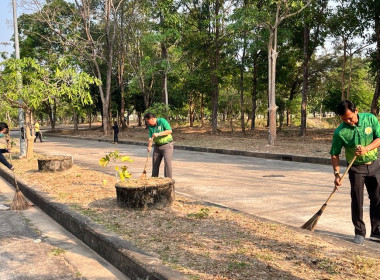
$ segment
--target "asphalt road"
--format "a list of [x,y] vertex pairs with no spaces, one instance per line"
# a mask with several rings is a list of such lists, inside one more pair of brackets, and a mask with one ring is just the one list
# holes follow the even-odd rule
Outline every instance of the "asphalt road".
[[[177,194],[189,196],[196,200],[207,201],[288,225],[299,227],[312,217],[321,207],[332,191],[334,178],[331,166],[314,164],[273,160],[258,158],[178,150],[175,149],[173,159],[173,177],[176,181],[175,185]],[[122,154],[130,156],[135,162],[128,164],[128,169],[136,179],[143,171],[147,153],[146,148],[142,146],[119,144],[115,145],[110,143],[53,137],[47,137],[43,143],[36,142],[34,151],[51,155],[56,154],[71,154],[74,158],[74,163],[89,168],[112,174],[113,170],[112,165],[105,169],[98,165],[99,159],[110,151],[119,150]],[[347,240],[351,240],[354,233],[350,215],[349,182],[347,178],[342,187],[334,196],[318,222],[317,231],[338,237]],[[367,235],[370,231],[368,198],[365,198],[365,219],[367,226]],[[369,241],[364,244],[380,251],[380,243]],[[147,175],[151,172],[151,164],[148,164]],[[160,170],[163,174],[163,163]]]

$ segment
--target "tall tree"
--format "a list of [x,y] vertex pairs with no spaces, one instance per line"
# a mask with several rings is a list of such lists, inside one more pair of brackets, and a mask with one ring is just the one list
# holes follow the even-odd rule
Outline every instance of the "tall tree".
[[[317,46],[318,46],[322,43],[323,39],[320,38],[320,31],[323,27],[326,18],[327,12],[326,13],[328,0],[321,0],[314,3],[310,7],[304,18],[303,45],[303,62],[302,66],[303,70],[302,96],[301,109],[301,117],[300,136],[306,136],[307,118],[307,100],[309,88],[309,62],[311,57],[315,51]],[[311,30],[313,30],[313,35],[311,39]]]
[[[89,65],[92,72],[102,83],[98,85],[100,96],[102,103],[102,116],[103,132],[105,135],[110,133],[109,122],[109,116],[112,74],[113,69],[116,31],[117,26],[116,17],[117,12],[123,0],[119,1],[115,4],[113,0],[98,1],[80,0],[74,0],[72,4],[62,0],[54,0],[47,2],[39,0],[30,0],[33,4],[37,11],[39,21],[48,25],[51,31],[60,36],[60,42],[65,48],[69,48],[78,54],[84,65]],[[103,66],[105,69],[104,73],[102,70]]]
[[360,16],[364,23],[369,29],[372,33],[370,37],[370,43],[375,43],[375,49],[373,55],[373,70],[375,74],[376,78],[375,77],[376,84],[371,106],[371,111],[374,115],[379,113],[379,102],[378,102],[380,95],[380,1],[376,0],[353,0],[354,4],[358,11]]
[[349,45],[355,37],[364,31],[364,26],[361,22],[355,7],[352,0],[338,0],[337,3],[334,14],[332,16],[329,20],[330,31],[333,37],[334,36],[340,40],[341,46],[343,52],[342,59],[341,84],[341,100],[347,99],[347,87],[346,83],[347,75],[347,65],[348,53]]
[[[276,92],[275,94],[276,86],[276,63],[278,54],[277,49],[277,34],[279,26],[285,19],[289,18],[298,14],[306,8],[310,4],[312,0],[308,0],[306,4],[302,1],[295,0],[291,1],[281,0],[276,2],[274,14],[268,14],[268,21],[263,24],[267,27],[269,32],[268,49],[268,98],[269,102],[268,106],[269,116],[269,130],[268,145],[275,145],[276,135]],[[268,10],[271,10],[272,3],[270,0],[270,5],[268,5]]]

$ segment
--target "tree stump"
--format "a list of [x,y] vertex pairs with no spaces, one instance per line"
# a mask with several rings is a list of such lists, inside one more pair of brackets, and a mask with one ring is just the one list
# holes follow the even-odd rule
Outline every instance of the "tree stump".
[[168,178],[148,178],[150,179],[128,180],[119,183],[115,185],[117,198],[117,203],[119,207],[126,208],[150,209],[161,208],[171,206],[175,199],[175,190],[174,186],[175,180]]
[[69,169],[73,166],[73,160],[72,156],[54,156],[45,158],[41,159],[38,159],[38,170],[44,172],[56,172],[63,171]]

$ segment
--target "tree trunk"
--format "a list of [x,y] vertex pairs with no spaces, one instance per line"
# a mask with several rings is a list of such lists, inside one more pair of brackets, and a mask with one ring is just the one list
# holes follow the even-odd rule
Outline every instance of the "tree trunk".
[[256,111],[257,105],[257,84],[258,86],[257,77],[257,72],[258,64],[257,66],[258,60],[258,55],[259,54],[255,53],[253,59],[253,63],[252,88],[252,114],[251,112],[252,117],[251,126],[251,130],[254,130],[255,128]]
[[190,127],[193,127],[194,123],[194,114],[193,105],[194,107],[193,102],[193,98],[192,94],[190,94],[189,103],[189,117]]
[[350,97],[350,93],[352,78],[352,63],[353,55],[350,49],[349,60],[349,70],[348,85],[346,99],[349,99]]
[[[167,81],[168,77],[167,72],[167,66],[165,66],[162,82],[162,100],[165,105],[167,110],[168,110],[168,98]],[[164,42],[161,42],[161,57],[165,62],[166,65],[168,55],[166,46]]]
[[276,114],[275,91],[275,84],[276,70],[277,48],[277,27],[272,27],[270,30],[270,35],[268,47],[268,106],[268,119],[269,131],[268,144],[272,146],[275,145],[276,135]]
[[377,64],[376,62],[377,68],[376,87],[374,95],[372,100],[371,109],[372,114],[376,115],[379,113],[378,102],[379,97],[380,93],[380,11],[379,9],[375,9],[375,30],[377,45],[377,54],[376,58]]
[[219,14],[220,4],[220,0],[215,0],[215,28],[214,51],[210,52],[212,69],[211,77],[212,87],[213,87],[212,92],[212,133],[217,133],[218,111],[219,86],[218,76],[220,53],[219,37],[220,35],[220,18]]
[[77,134],[78,132],[78,115],[75,109],[73,111],[73,120],[74,130],[74,134]]
[[32,126],[32,122],[33,122],[32,118],[32,114],[31,110],[27,109],[24,109],[25,115],[25,127],[26,145],[27,143],[26,152],[26,158],[30,158],[33,157],[33,150],[35,135],[34,130],[34,126]]
[[240,101],[241,121],[241,126],[242,134],[245,134],[245,127],[244,108],[244,75],[245,61],[246,49],[247,45],[245,35],[244,36],[243,51],[241,59],[240,76]]
[[125,114],[125,103],[124,74],[125,56],[124,35],[124,7],[125,1],[121,4],[120,23],[120,42],[119,49],[121,53],[120,54],[120,58],[118,70],[119,70],[119,85],[121,94],[120,113],[120,121],[122,129],[123,130],[127,127],[124,116]]
[[341,99],[344,100],[346,99],[345,88],[345,73],[347,54],[346,55],[347,49],[347,41],[344,37],[343,42],[343,54],[342,69],[341,86],[342,87],[341,92]]
[[92,115],[91,110],[89,110],[88,115],[88,116],[89,129],[91,129],[92,125]]
[[205,94],[201,93],[201,106],[200,110],[201,114],[201,127],[203,128],[205,126],[204,119],[204,95]]
[[301,113],[301,119],[300,136],[305,136],[306,134],[307,118],[307,100],[308,90],[309,68],[309,57],[308,53],[310,36],[310,30],[309,28],[306,24],[304,27],[304,44],[303,49],[304,47],[303,53],[304,57],[303,66],[303,85],[302,92]]

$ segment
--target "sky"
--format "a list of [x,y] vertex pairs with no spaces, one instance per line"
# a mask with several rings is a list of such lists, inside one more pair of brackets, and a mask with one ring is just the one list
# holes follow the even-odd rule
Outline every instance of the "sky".
[[[13,27],[13,17],[12,0],[0,0],[0,52],[2,52],[6,51],[10,53],[14,53],[14,44],[11,40],[12,37],[14,32]],[[23,12],[23,10],[19,7],[18,6],[17,14],[18,18]],[[10,43],[10,45],[4,46],[3,43]]]

